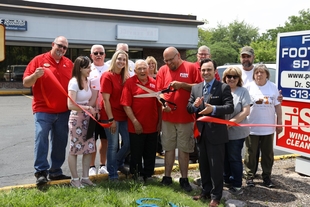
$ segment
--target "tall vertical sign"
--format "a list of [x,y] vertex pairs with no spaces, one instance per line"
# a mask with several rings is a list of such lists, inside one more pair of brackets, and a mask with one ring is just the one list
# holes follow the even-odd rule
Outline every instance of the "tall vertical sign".
[[278,68],[277,73],[277,82],[279,90],[282,90],[283,97],[282,108],[282,119],[284,125],[292,125],[289,127],[284,127],[283,132],[278,135],[275,140],[275,148],[278,149],[302,155],[302,157],[296,159],[295,171],[305,174],[310,175],[310,93],[310,31],[301,31],[297,32],[282,33],[278,34],[277,55],[277,64]]
[[5,58],[5,28],[3,24],[0,24],[0,62],[4,60]]

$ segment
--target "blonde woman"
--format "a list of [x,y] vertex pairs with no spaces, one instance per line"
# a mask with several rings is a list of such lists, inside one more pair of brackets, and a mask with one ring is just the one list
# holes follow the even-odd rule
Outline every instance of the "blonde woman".
[[[242,186],[242,175],[243,171],[242,154],[242,150],[245,139],[250,133],[249,127],[237,127],[228,127],[228,132],[229,142],[225,144],[225,150],[224,173],[224,182],[226,185],[230,185],[229,191],[235,195],[239,195],[243,193]],[[222,80],[230,86],[233,98],[234,108],[234,112],[231,114],[226,114],[225,118],[233,122],[238,123],[248,123],[247,117],[249,114],[251,101],[249,93],[247,89],[243,87],[242,74],[241,70],[235,66],[231,66],[224,71]]]
[[148,56],[146,59],[146,61],[149,67],[148,66],[148,70],[149,76],[154,77],[152,78],[156,79],[157,71],[158,66],[157,63],[156,59],[152,56]]
[[[110,128],[104,128],[108,139],[107,158],[107,169],[109,173],[109,179],[114,180],[118,179],[118,170],[125,174],[129,174],[129,169],[124,166],[124,160],[130,149],[129,136],[127,124],[127,116],[122,105],[120,103],[121,96],[123,88],[125,81],[129,78],[128,67],[128,56],[126,52],[122,50],[119,50],[114,53],[109,68],[101,77],[100,84],[100,93],[102,94],[103,102],[101,103],[100,120],[102,122],[108,123],[107,122],[111,123]],[[118,149],[119,133],[121,136],[123,144],[119,150]]]

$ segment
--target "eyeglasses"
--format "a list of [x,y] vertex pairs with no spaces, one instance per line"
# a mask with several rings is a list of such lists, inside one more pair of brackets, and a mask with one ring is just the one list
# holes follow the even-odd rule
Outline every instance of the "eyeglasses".
[[198,53],[198,55],[203,56],[207,56],[211,54],[207,53]]
[[96,55],[101,54],[99,55],[104,55],[104,52],[95,52],[92,54]]
[[172,62],[178,53],[176,53],[173,58],[166,60],[164,60],[165,63]]
[[135,69],[140,72],[145,71],[147,71],[147,68],[140,67]]
[[231,79],[231,78],[236,79],[240,77],[237,75],[226,75],[226,78]]
[[65,50],[69,49],[68,48],[68,47],[61,44],[59,44],[55,42],[53,43],[55,44],[59,47],[57,48],[63,48]]

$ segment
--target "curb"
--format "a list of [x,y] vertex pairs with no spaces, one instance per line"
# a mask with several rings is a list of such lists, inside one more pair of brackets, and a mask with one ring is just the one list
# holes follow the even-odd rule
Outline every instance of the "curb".
[[31,93],[30,89],[0,89],[0,95],[31,95]]
[[[0,188],[0,192],[3,191],[7,191],[15,189],[23,188],[26,189],[33,188],[37,188],[37,185],[35,184],[23,184],[25,185],[8,186]],[[301,155],[293,154],[288,154],[286,155],[274,156],[274,160],[276,161],[286,159],[295,158],[300,156]],[[90,179],[93,181],[97,181],[108,180],[108,174],[102,174],[98,175],[90,176]],[[70,185],[70,179],[66,179],[68,180],[50,181],[46,184],[48,185]],[[164,174],[165,167],[156,167],[154,170],[154,175],[157,175]],[[196,170],[199,168],[199,164],[197,163],[193,164],[189,164],[189,170]],[[124,174],[120,173],[119,174],[119,179],[123,180],[124,179],[130,178],[132,176],[127,177]],[[176,159],[175,164],[177,165],[173,166],[172,172],[179,169],[178,162]]]

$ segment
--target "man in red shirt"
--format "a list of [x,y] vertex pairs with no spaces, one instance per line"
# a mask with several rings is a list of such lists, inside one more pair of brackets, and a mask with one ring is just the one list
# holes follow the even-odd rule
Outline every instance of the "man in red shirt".
[[[23,80],[23,85],[26,87],[33,87],[33,101],[32,105],[35,121],[35,136],[34,159],[35,176],[37,179],[35,184],[40,185],[47,183],[47,174],[50,180],[70,179],[70,177],[63,174],[61,167],[65,160],[65,156],[68,137],[68,127],[69,111],[67,107],[67,95],[62,91],[67,91],[68,83],[72,75],[72,69],[73,65],[72,61],[64,56],[68,47],[68,42],[66,38],[58,35],[52,43],[52,49],[48,52],[37,56],[30,61],[24,73]],[[55,80],[56,78],[64,90],[57,89],[51,75],[53,75]],[[49,134],[51,134],[50,141],[50,163],[47,158],[49,149]]]
[[[197,69],[198,68],[200,71],[200,64],[201,60],[209,58],[210,60],[211,58],[210,48],[204,45],[203,45],[199,47],[196,55],[197,59],[198,60],[194,63]],[[220,77],[217,71],[216,71],[215,75],[215,79],[221,82]]]
[[202,82],[202,79],[199,71],[192,63],[182,60],[177,49],[173,47],[169,47],[164,50],[163,57],[166,64],[159,69],[156,80],[156,86],[158,91],[167,88],[169,85],[178,91],[167,94],[163,94],[163,98],[166,100],[177,104],[176,110],[174,110],[167,104],[163,106],[162,119],[162,140],[163,150],[165,150],[165,175],[162,180],[163,185],[168,185],[172,184],[171,173],[175,159],[175,149],[178,148],[178,159],[181,173],[181,177],[179,181],[182,188],[187,191],[192,191],[192,188],[189,183],[187,178],[188,174],[189,153],[194,152],[193,126],[194,120],[194,115],[188,113],[186,107],[190,96],[191,88],[194,84]]
[[157,139],[160,129],[161,105],[156,98],[152,97],[144,98],[136,98],[135,95],[142,94],[148,94],[136,84],[142,85],[154,91],[155,91],[156,83],[154,79],[148,75],[148,63],[144,60],[137,60],[135,64],[135,73],[137,74],[126,81],[122,93],[121,103],[128,117],[128,128],[130,140],[130,149],[131,153],[130,166],[130,173],[133,174],[136,179],[141,175],[145,181],[154,174],[155,162],[156,157]]

